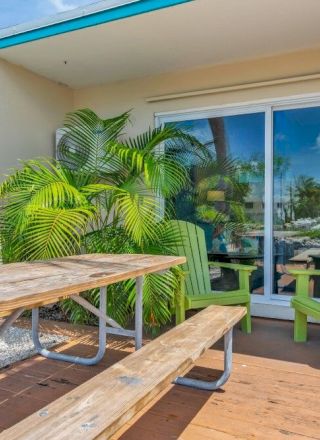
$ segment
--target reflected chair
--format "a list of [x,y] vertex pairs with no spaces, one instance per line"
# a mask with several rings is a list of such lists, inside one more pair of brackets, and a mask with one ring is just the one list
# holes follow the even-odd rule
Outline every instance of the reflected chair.
[[[187,263],[183,265],[185,276],[181,294],[176,304],[176,323],[178,324],[185,320],[185,310],[204,308],[210,305],[244,305],[247,309],[247,313],[241,322],[242,330],[247,333],[251,333],[250,297],[249,278],[252,271],[256,270],[256,266],[229,263],[211,262],[208,261],[207,251],[204,232],[202,228],[194,224],[183,221],[171,221],[172,228],[176,228],[181,238],[181,245],[177,249],[177,255],[187,257]],[[216,267],[228,269],[232,269],[238,273],[239,277],[239,289],[230,291],[214,291],[211,287],[209,267]]]
[[311,276],[320,276],[320,270],[300,269],[294,269],[287,271],[296,278],[296,292],[291,301],[291,307],[294,308],[295,313],[294,324],[294,342],[307,342],[307,319],[309,315],[315,319],[320,320],[320,303],[309,296],[309,282]]

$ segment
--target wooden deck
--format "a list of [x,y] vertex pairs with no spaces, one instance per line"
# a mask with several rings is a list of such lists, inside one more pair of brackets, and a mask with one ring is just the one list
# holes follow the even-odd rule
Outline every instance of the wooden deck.
[[[234,368],[231,378],[221,391],[212,393],[190,389],[175,385],[168,388],[126,427],[115,436],[113,440],[167,440],[174,439],[193,440],[272,439],[301,440],[320,439],[320,325],[310,326],[310,341],[306,344],[294,344],[292,340],[292,323],[259,319],[254,319],[254,330],[252,335],[245,335],[236,329],[234,348]],[[2,430],[12,425],[49,402],[66,393],[113,363],[121,359],[133,350],[133,343],[113,338],[104,360],[96,367],[82,367],[36,357],[18,363],[0,372],[0,426]],[[95,349],[95,329],[91,329],[64,325],[62,332],[70,336],[70,341],[59,349],[72,354],[94,355]],[[214,379],[221,373],[223,356],[220,345],[207,352],[197,363],[191,374],[194,378]],[[61,324],[45,323],[43,329],[61,333]]]

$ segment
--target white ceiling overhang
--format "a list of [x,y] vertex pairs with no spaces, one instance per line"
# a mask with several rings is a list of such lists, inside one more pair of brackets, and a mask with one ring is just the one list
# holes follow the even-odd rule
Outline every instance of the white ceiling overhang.
[[6,48],[0,50],[0,57],[50,79],[77,88],[103,83],[142,77],[171,71],[194,68],[200,66],[227,63],[236,60],[265,56],[316,47],[320,47],[320,0],[196,0],[169,7],[53,36]]

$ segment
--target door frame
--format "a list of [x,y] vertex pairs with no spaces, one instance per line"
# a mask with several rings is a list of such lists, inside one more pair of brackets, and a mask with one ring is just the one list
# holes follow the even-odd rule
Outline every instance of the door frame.
[[314,93],[269,99],[265,99],[224,105],[218,105],[210,107],[194,108],[165,112],[158,112],[154,114],[155,127],[159,127],[165,123],[172,122],[180,122],[189,119],[195,120],[215,117],[234,116],[245,114],[259,113],[263,112],[265,115],[265,197],[264,230],[265,235],[264,246],[264,295],[252,294],[252,311],[253,315],[281,319],[293,319],[293,312],[290,308],[290,296],[272,293],[273,277],[273,179],[273,115],[274,111],[295,109],[300,108],[307,108],[320,106],[320,93]]

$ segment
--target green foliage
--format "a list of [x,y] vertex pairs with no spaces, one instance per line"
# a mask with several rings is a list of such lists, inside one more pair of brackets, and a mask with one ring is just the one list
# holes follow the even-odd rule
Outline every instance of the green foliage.
[[320,230],[302,230],[304,231],[300,231],[298,235],[304,237],[308,237],[312,239],[320,239]]
[[23,168],[12,175],[0,187],[0,195],[2,202],[0,215],[3,258],[5,262],[51,258],[57,256],[64,256],[79,252],[81,237],[85,232],[88,221],[95,216],[95,206],[91,204],[82,192],[80,188],[76,188],[63,168],[53,161],[41,160],[43,161],[30,161],[24,164]]
[[315,218],[320,216],[320,184],[315,178],[301,175],[296,178],[294,183],[293,194],[293,209],[295,218],[304,218],[308,217]]
[[[245,199],[250,191],[250,185],[246,182],[241,182],[239,178],[239,169],[240,165],[238,160],[226,157],[222,160],[216,159],[212,159],[209,164],[202,167],[198,170],[198,174],[201,176],[199,182],[193,191],[198,204],[201,203],[197,208],[196,212],[198,219],[215,225],[223,223],[226,230],[232,233],[238,233],[243,231],[245,224],[248,220],[245,209]],[[224,195],[224,201],[214,202],[208,202],[207,197],[208,191],[222,191]]]
[[[84,109],[68,114],[65,121],[65,131],[58,147],[58,160],[39,159],[26,162],[0,185],[0,236],[3,262],[8,262],[51,258],[87,252],[173,254],[180,238],[168,228],[167,213],[163,219],[161,199],[177,195],[188,183],[188,171],[177,157],[179,153],[196,155],[201,161],[207,157],[206,149],[194,138],[171,126],[150,130],[134,138],[126,138],[123,134],[129,119],[129,112],[112,119],[101,119],[92,110]],[[178,289],[181,271],[175,268],[164,275],[151,275],[146,277],[144,288],[144,322],[154,329],[170,320],[170,305]],[[135,299],[134,282],[130,281],[113,286],[108,289],[108,313],[123,324],[131,318]],[[84,309],[67,300],[62,306],[74,322],[91,322],[92,318]],[[84,294],[92,303],[97,305],[98,295],[96,290]],[[171,147],[165,155],[163,146],[164,142]]]

